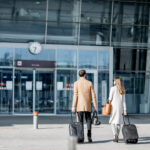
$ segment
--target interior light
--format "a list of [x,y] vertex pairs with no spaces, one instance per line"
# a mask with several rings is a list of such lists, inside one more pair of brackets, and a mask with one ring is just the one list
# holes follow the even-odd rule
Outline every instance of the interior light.
[[36,1],[36,4],[39,5],[41,3],[38,1]]

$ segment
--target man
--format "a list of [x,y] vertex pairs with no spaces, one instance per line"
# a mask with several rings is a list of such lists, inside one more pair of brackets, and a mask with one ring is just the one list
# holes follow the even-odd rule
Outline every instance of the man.
[[94,91],[94,89],[92,83],[90,81],[86,80],[86,71],[84,70],[80,70],[79,73],[80,79],[74,83],[74,92],[73,101],[72,112],[74,112],[76,111],[78,115],[79,122],[83,122],[81,123],[84,124],[83,119],[84,121],[84,114],[85,116],[85,120],[86,118],[88,133],[87,131],[88,141],[91,142],[92,142],[91,133],[91,102],[92,102],[91,98],[93,99],[94,109],[95,110],[97,110],[96,95]]

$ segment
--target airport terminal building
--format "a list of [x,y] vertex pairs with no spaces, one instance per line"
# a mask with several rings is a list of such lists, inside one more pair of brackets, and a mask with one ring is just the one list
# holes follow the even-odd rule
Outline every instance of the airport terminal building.
[[78,71],[84,68],[87,72],[87,79],[93,82],[94,88],[96,92],[98,104],[98,111],[101,115],[102,108],[108,97],[110,88],[113,84],[113,77],[118,76],[122,77],[125,85],[126,91],[127,112],[133,114],[150,114],[150,4],[149,0],[0,0],[0,115],[32,115],[35,110],[41,114],[46,115],[64,115],[69,114],[72,106],[73,90],[73,84],[78,78]]

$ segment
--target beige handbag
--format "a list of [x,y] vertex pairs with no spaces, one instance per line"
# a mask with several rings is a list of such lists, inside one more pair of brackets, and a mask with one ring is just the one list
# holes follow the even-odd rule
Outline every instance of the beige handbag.
[[111,113],[112,106],[111,102],[113,101],[108,102],[110,101],[108,99],[102,110],[102,114],[105,115],[110,115]]

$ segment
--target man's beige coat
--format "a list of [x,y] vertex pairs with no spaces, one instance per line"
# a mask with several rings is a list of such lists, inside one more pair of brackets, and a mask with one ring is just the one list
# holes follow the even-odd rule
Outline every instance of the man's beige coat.
[[82,76],[79,80],[74,83],[74,90],[73,103],[73,107],[76,107],[77,112],[82,111],[86,111],[91,112],[91,104],[93,98],[94,109],[95,108],[97,108],[96,98],[96,94],[95,94],[93,86],[91,82],[87,80],[83,77]]

